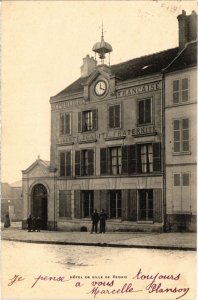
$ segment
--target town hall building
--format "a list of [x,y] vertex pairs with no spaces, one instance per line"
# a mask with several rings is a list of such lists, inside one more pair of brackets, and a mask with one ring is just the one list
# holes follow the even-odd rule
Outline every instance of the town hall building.
[[[140,57],[113,66],[106,64],[105,58],[113,50],[111,45],[104,40],[103,31],[100,41],[94,45],[92,50],[99,56],[99,61],[88,55],[84,58],[81,68],[81,77],[56,95],[50,98],[51,112],[51,136],[50,163],[39,158],[27,169],[23,171],[23,228],[28,215],[42,216],[44,229],[72,231],[90,230],[91,226],[90,218],[94,209],[100,210],[104,209],[108,216],[107,225],[107,231],[151,231],[180,230],[188,214],[188,222],[184,230],[195,230],[196,208],[195,180],[196,176],[196,136],[193,132],[192,125],[196,129],[195,105],[196,101],[196,85],[186,82],[185,78],[191,78],[195,84],[196,77],[196,43],[197,33],[196,28],[197,14],[193,12],[191,16],[185,16],[189,27],[184,29],[181,21],[185,12],[178,16],[179,26],[179,40],[183,39],[184,34],[188,37],[179,47]],[[174,183],[178,183],[177,173],[183,178],[183,186],[188,183],[188,189],[182,202],[186,209],[178,209],[179,198],[174,193],[175,185],[169,182],[173,176]],[[170,141],[170,122],[174,122],[172,145]],[[174,101],[172,106],[169,96],[171,89]],[[188,125],[192,112],[193,117],[192,124]],[[170,150],[170,144],[175,147],[176,152]],[[192,139],[191,148],[187,145]],[[184,156],[176,155],[181,151]],[[182,135],[178,141],[178,134]],[[178,210],[173,210],[176,205]],[[190,200],[188,196],[191,190]],[[186,109],[188,104],[188,114]]]

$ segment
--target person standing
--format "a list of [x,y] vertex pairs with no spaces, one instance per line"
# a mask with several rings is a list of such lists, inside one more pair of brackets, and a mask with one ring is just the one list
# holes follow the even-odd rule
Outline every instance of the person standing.
[[95,232],[96,234],[98,230],[99,215],[96,208],[95,210],[94,208],[94,212],[93,212],[91,217],[92,221],[92,226],[91,233]]
[[40,231],[42,227],[42,220],[40,216],[38,216],[36,220],[36,228],[37,232],[41,232]]
[[11,226],[9,215],[8,212],[5,216],[4,228],[7,228]]
[[27,218],[28,232],[31,232],[32,228],[32,218],[30,214],[28,218]]
[[100,233],[105,233],[106,227],[105,229],[106,225],[107,215],[104,210],[105,209],[102,209],[99,216],[100,220]]
[[36,229],[36,224],[37,226],[36,222],[36,218],[35,215],[32,219],[32,227],[33,233]]

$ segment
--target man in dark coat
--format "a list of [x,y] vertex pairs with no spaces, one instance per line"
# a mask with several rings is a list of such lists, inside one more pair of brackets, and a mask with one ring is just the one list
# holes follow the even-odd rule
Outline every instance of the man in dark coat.
[[8,212],[5,216],[4,228],[7,228],[11,226],[9,215]]
[[32,230],[35,231],[36,229],[36,219],[35,215],[32,219]]
[[31,232],[32,228],[32,218],[30,214],[28,218],[27,218],[28,232]]
[[97,233],[98,229],[99,215],[97,212],[97,209],[94,209],[94,212],[93,212],[91,217],[92,221],[92,228],[91,233],[93,233],[93,232]]
[[105,229],[106,225],[107,215],[104,210],[105,209],[102,209],[99,216],[100,218],[100,233],[105,233]]
[[40,231],[42,227],[42,221],[41,217],[38,216],[36,220],[36,228],[37,232],[41,232]]

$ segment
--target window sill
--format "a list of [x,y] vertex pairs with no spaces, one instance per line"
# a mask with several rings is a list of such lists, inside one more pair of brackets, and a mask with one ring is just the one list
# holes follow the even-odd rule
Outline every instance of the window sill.
[[142,220],[138,220],[137,223],[140,224],[153,224],[154,222],[155,221],[150,221],[144,220],[140,221]]
[[173,152],[172,154],[173,156],[177,156],[190,155],[192,154],[190,150],[189,152],[179,152],[177,153]]

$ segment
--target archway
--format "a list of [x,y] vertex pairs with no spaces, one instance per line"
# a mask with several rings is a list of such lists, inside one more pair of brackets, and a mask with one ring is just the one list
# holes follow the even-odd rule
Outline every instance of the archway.
[[47,222],[48,208],[47,210],[48,204],[47,191],[44,185],[42,184],[37,184],[33,187],[32,194],[32,204],[31,206],[32,216],[36,217],[40,216],[42,219],[42,229],[47,229]]

